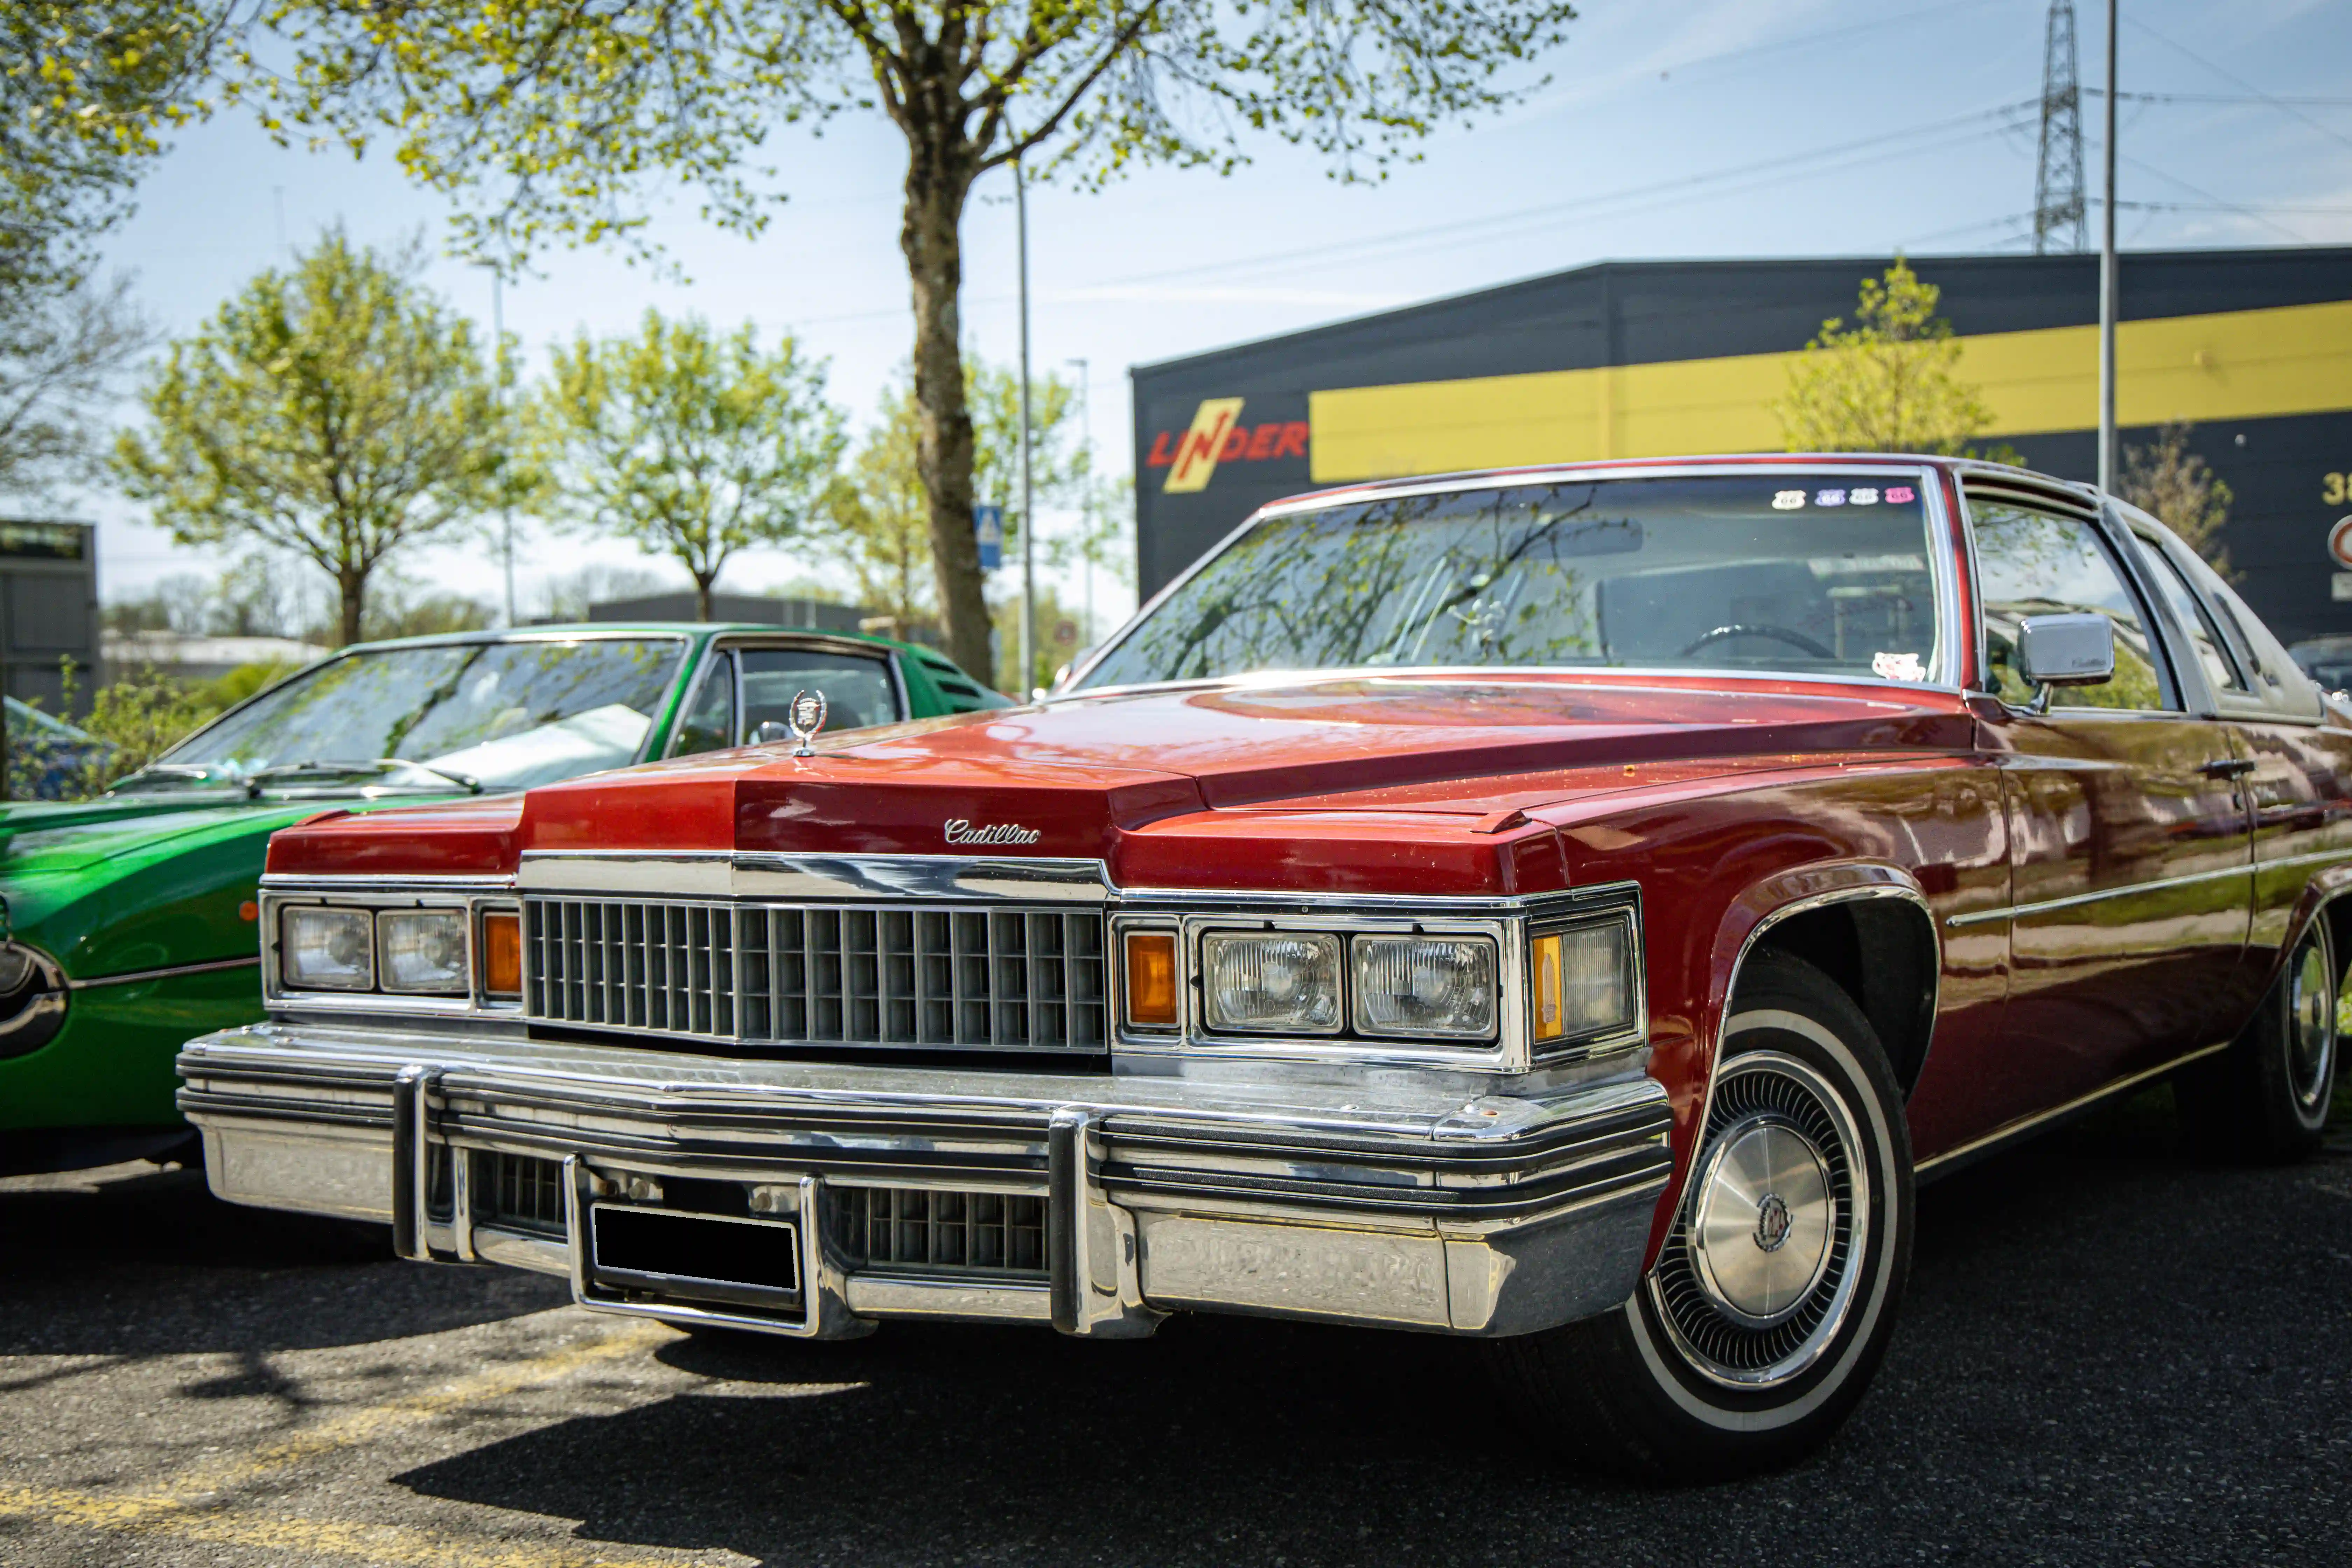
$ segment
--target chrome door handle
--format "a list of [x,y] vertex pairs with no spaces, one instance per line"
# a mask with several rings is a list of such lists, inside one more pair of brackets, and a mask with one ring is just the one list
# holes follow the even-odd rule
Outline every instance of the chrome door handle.
[[2254,773],[2258,763],[2252,759],[2218,759],[2204,763],[2198,771],[2207,778],[2233,780]]

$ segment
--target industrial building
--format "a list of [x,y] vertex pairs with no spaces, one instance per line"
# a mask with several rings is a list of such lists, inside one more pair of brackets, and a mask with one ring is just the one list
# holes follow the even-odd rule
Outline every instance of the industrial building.
[[79,701],[86,704],[100,656],[94,526],[83,523],[47,520],[0,519],[0,690],[20,700],[36,703],[52,714],[60,714],[66,692],[65,668],[70,667],[80,688]]
[[[1139,585],[1149,597],[1263,503],[1318,485],[1540,462],[1785,449],[1770,404],[1786,390],[1791,361],[1830,317],[1853,318],[1860,282],[1885,270],[1886,258],[1600,264],[1133,369]],[[2352,247],[2125,253],[2119,265],[2118,411],[2126,448],[2175,421],[2236,496],[2222,540],[2240,590],[2286,641],[2352,632],[2352,562],[2331,557],[2330,530],[2352,514]],[[2056,254],[1916,258],[1917,275],[1942,289],[1939,311],[1965,343],[1958,374],[1979,386],[1994,418],[1981,439],[2011,446],[2033,468],[2077,479],[2094,478],[2097,391],[2097,257]]]

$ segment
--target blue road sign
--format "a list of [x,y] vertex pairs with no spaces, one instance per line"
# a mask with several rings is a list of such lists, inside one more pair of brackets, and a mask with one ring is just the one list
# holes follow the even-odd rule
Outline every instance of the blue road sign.
[[1004,538],[1003,508],[994,505],[981,505],[974,508],[974,522],[981,566],[984,571],[1001,568]]

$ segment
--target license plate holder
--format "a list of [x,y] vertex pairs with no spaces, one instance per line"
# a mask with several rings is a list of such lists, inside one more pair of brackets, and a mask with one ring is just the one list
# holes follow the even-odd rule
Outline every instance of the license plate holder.
[[623,1294],[750,1308],[768,1312],[797,1311],[803,1300],[801,1218],[747,1218],[624,1204],[593,1203],[585,1206],[586,1233],[582,1239],[587,1285]]

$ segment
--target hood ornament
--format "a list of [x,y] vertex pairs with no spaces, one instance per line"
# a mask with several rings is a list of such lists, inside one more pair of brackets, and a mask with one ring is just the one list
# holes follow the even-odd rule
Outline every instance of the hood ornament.
[[787,727],[798,744],[793,754],[797,759],[813,756],[810,743],[825,724],[829,710],[827,700],[822,690],[798,690],[787,709]]

